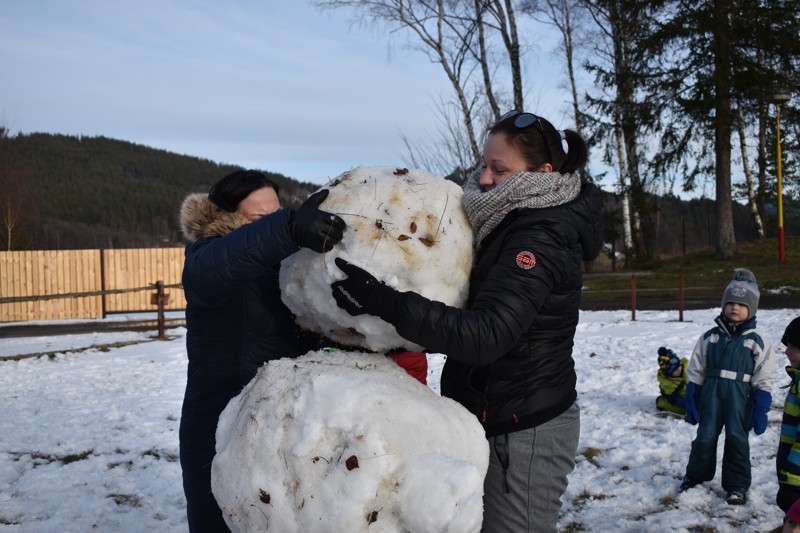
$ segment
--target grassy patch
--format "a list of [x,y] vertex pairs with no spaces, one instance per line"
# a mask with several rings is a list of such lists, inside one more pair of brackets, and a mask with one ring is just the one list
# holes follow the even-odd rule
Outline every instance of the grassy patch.
[[659,501],[661,506],[664,507],[675,507],[677,504],[677,500],[675,496],[673,495],[667,495],[662,497]]
[[169,462],[176,462],[179,458],[178,454],[171,453],[161,450],[162,451],[152,448],[141,453],[142,457],[151,456],[157,459],[163,459]]
[[697,525],[688,528],[688,531],[692,533],[715,533],[718,531],[714,527],[705,525]]
[[596,459],[598,457],[602,454],[602,450],[598,448],[592,447],[588,447],[583,450],[582,454],[590,463],[599,468],[600,466]]
[[142,501],[141,497],[135,495],[127,494],[113,493],[106,496],[112,499],[117,505],[122,506],[129,506],[134,508],[138,508],[142,507]]
[[37,452],[8,452],[18,460],[28,454],[32,459],[40,464],[45,464],[49,463],[60,462],[65,465],[87,459],[93,452],[93,450],[89,450],[82,452],[73,454],[69,454],[61,456],[54,454],[48,454]]
[[610,496],[603,494],[593,494],[585,490],[573,500],[573,506],[579,509],[584,507],[587,501],[592,500],[596,500],[601,501],[609,498]]
[[560,530],[564,533],[577,533],[582,532],[587,530],[582,524],[575,522],[571,522]]
[[740,242],[732,259],[722,260],[716,259],[712,248],[662,260],[648,269],[626,270],[618,262],[616,274],[588,274],[583,278],[586,289],[581,296],[584,301],[600,300],[628,296],[631,290],[631,275],[636,273],[637,299],[678,297],[679,281],[682,273],[684,278],[685,298],[716,298],[721,296],[736,267],[746,267],[754,272],[763,296],[765,292],[780,290],[788,294],[800,295],[800,271],[797,267],[800,262],[800,237],[785,237],[785,262],[778,261],[778,248],[776,239],[771,239]]
[[76,454],[70,454],[62,457],[60,460],[64,465],[87,459],[92,452],[92,449],[84,452]]
[[110,470],[119,467],[123,466],[128,470],[130,471],[133,466],[133,461],[129,460],[127,461],[122,461],[112,462],[107,464],[107,468]]

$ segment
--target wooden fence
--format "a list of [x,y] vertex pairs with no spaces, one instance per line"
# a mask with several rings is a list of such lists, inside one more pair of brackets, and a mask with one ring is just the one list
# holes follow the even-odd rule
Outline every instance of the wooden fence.
[[145,249],[83,250],[49,250],[0,252],[0,322],[84,318],[104,318],[107,314],[132,312],[155,311],[157,307],[151,300],[157,280],[164,283],[170,301],[163,307],[167,310],[183,310],[186,304],[182,288],[180,287],[185,248],[152,248]]

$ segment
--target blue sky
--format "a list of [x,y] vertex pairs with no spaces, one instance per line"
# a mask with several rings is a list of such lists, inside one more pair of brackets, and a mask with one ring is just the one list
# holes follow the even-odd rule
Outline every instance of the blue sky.
[[[419,52],[406,47],[406,33],[353,25],[350,11],[318,11],[306,0],[4,0],[0,21],[0,121],[12,134],[38,132],[110,137],[226,163],[272,171],[320,184],[357,165],[402,165],[407,159],[402,137],[421,143],[431,139],[437,132],[436,99],[450,90],[442,70]],[[526,87],[528,102],[548,102],[540,113],[558,123],[565,118],[563,78],[552,55],[553,41],[537,34],[528,36],[533,47],[525,67],[533,82]]]

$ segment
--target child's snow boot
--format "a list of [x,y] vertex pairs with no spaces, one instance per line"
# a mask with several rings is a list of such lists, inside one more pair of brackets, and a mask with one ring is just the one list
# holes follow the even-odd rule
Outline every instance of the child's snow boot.
[[744,505],[747,501],[747,491],[739,489],[735,489],[727,492],[726,498],[726,502],[730,505]]
[[702,482],[692,479],[687,475],[683,478],[679,488],[679,492],[681,493],[686,491],[696,486],[701,484]]

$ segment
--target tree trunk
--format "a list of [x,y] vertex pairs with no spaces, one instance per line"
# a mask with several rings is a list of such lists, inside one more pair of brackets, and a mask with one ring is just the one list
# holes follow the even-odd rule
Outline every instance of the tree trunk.
[[574,66],[574,50],[572,28],[570,0],[563,0],[564,26],[563,32],[564,46],[564,50],[567,63],[567,72],[571,91],[573,112],[575,123],[575,131],[582,136],[582,128],[580,112],[580,105]]
[[718,259],[729,259],[733,257],[736,245],[733,221],[731,186],[731,140],[732,122],[731,99],[731,53],[730,4],[728,0],[715,0],[714,5],[715,15],[714,19],[715,83],[715,160],[717,219],[717,235],[715,255]]
[[630,266],[631,261],[634,251],[632,231],[630,201],[630,190],[627,181],[628,174],[624,148],[624,140],[621,127],[617,125],[614,129],[616,137],[617,155],[619,170],[619,189],[622,201],[622,212],[623,240],[625,260],[625,267]]
[[765,239],[763,223],[758,211],[756,200],[756,193],[751,170],[749,164],[747,149],[745,127],[745,119],[741,103],[739,100],[737,127],[740,143],[743,169],[745,176],[748,199],[748,205],[750,209],[759,239]]
[[757,206],[759,214],[762,220],[766,220],[766,193],[767,163],[767,144],[766,137],[768,117],[767,111],[769,106],[764,103],[759,103],[758,122],[758,177]]
[[484,90],[493,117],[498,118],[501,114],[493,89],[486,48],[483,18],[483,13],[484,9],[482,0],[475,0],[474,5],[478,35],[479,56],[478,60],[480,64],[483,78]]
[[498,28],[507,52],[510,68],[513,88],[514,108],[521,111],[524,110],[524,102],[521,71],[520,52],[520,48],[513,5],[512,0],[492,0],[492,4],[494,8],[494,13],[498,23]]

